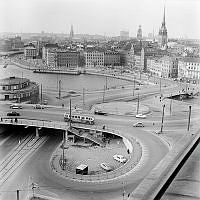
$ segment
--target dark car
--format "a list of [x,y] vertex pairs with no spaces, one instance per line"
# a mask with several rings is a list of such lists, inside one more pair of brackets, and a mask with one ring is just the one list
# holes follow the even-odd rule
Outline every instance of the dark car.
[[20,113],[13,111],[12,112],[8,112],[7,115],[8,116],[20,116]]
[[107,115],[107,113],[103,111],[99,110],[95,110],[94,113],[94,114],[99,115]]

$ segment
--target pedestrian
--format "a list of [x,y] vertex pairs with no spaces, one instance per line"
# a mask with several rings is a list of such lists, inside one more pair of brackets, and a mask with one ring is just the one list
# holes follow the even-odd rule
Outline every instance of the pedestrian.
[[155,125],[154,121],[153,123],[153,127]]
[[15,123],[19,122],[18,121],[17,117],[16,119],[15,117]]
[[13,119],[11,117],[11,123],[13,123]]
[[127,148],[127,153],[130,154],[130,150],[128,149]]
[[62,107],[64,107],[64,104],[62,104]]
[[105,130],[105,125],[103,125],[103,130]]

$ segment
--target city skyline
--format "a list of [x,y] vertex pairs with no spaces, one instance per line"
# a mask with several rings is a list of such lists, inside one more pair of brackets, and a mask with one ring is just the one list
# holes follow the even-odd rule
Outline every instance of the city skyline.
[[74,34],[96,34],[108,36],[118,36],[121,30],[128,30],[130,37],[136,37],[138,28],[141,24],[143,35],[146,36],[154,31],[155,35],[157,35],[162,22],[164,6],[166,7],[166,24],[168,31],[169,38],[175,38],[184,37],[198,39],[200,38],[200,27],[198,21],[199,15],[198,11],[200,7],[200,2],[196,0],[168,0],[164,1],[154,0],[145,0],[139,1],[123,0],[101,0],[103,1],[95,0],[57,0],[44,0],[40,1],[36,0],[31,0],[27,1],[21,0],[17,1],[9,0],[7,1],[1,0],[0,5],[1,9],[0,32],[15,32],[19,33],[32,32],[48,32],[69,34],[71,25],[74,27]]

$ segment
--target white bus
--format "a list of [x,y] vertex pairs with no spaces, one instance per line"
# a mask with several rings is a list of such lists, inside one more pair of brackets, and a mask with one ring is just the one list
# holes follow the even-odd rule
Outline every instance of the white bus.
[[[71,122],[75,122],[80,123],[89,124],[93,125],[94,123],[94,118],[90,116],[83,115],[77,114],[71,114]],[[69,122],[70,120],[70,115],[69,113],[65,113],[64,116],[64,120],[65,122]]]

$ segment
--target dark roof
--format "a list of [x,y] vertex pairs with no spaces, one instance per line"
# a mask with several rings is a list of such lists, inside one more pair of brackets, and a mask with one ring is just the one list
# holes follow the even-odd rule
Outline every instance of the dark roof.
[[58,47],[58,46],[57,42],[56,44],[50,43],[46,44],[45,43],[45,48],[54,48]]
[[18,85],[20,83],[29,82],[29,79],[25,78],[13,77],[15,76],[3,79],[0,79],[0,85]]

